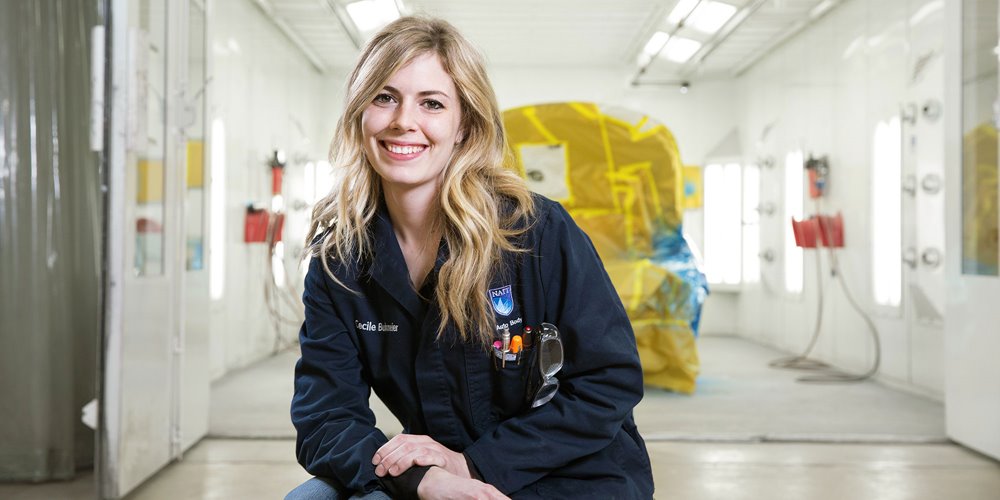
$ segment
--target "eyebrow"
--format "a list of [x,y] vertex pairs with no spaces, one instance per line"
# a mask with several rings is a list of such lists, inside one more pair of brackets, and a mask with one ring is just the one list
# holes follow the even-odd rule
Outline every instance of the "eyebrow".
[[[424,97],[432,95],[440,95],[450,99],[450,97],[448,94],[442,91],[436,90],[425,90],[417,93],[417,97]],[[402,94],[399,90],[391,86],[385,85],[384,89],[396,94]]]

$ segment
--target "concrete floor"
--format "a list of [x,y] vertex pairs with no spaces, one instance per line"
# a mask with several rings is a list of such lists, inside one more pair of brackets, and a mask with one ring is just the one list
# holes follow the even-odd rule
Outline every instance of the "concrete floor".
[[[646,436],[654,470],[657,499],[880,499],[1000,499],[1000,464],[948,442],[943,437],[943,409],[939,403],[887,389],[876,382],[843,386],[810,386],[794,383],[795,373],[766,368],[766,362],[783,354],[735,337],[706,337],[699,340],[703,371],[696,396],[682,396],[650,388],[636,412],[639,429]],[[178,499],[281,498],[286,492],[309,477],[294,460],[294,438],[286,416],[295,353],[278,356],[230,376],[214,385],[210,436],[191,449],[182,460],[164,469],[127,498],[138,500]],[[0,486],[0,499],[92,498],[93,477],[85,476],[69,483]],[[382,422],[389,418],[382,408],[378,410]],[[390,433],[396,427],[382,423]]]

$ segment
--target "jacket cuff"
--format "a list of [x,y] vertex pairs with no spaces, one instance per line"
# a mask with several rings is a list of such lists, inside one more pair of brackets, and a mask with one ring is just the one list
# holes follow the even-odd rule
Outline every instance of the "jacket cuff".
[[485,482],[485,481],[475,464],[469,456],[463,452],[462,454],[465,460],[472,479],[479,480],[477,481]]
[[420,483],[431,466],[412,466],[401,474],[397,476],[393,476],[387,475],[378,479],[380,484],[390,495],[393,499],[412,500],[418,500],[417,490]]

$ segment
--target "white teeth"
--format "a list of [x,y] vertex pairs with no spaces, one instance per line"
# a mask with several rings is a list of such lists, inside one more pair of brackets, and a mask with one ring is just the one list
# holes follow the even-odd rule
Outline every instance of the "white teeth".
[[411,154],[422,151],[426,146],[399,146],[386,143],[386,146],[388,150],[396,154]]

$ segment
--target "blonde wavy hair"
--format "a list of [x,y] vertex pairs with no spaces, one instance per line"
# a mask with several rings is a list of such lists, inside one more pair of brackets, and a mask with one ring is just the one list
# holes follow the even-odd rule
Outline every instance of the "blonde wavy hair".
[[[331,146],[330,161],[335,169],[341,169],[343,181],[315,205],[306,242],[309,256],[324,256],[338,263],[361,262],[372,257],[373,240],[369,229],[383,196],[380,178],[367,159],[363,146],[362,114],[392,75],[416,57],[429,53],[436,54],[457,88],[460,99],[462,140],[443,170],[438,200],[440,218],[449,256],[441,268],[435,288],[435,299],[442,316],[437,335],[440,339],[448,323],[453,324],[462,341],[477,341],[486,346],[492,343],[496,324],[486,292],[492,278],[501,270],[503,254],[522,251],[517,242],[535,211],[530,191],[514,169],[503,126],[502,117],[480,53],[450,24],[439,19],[406,16],[386,26],[368,42],[348,80],[344,111],[338,123]],[[335,277],[325,258],[321,260],[326,273],[347,289],[345,284]]]

